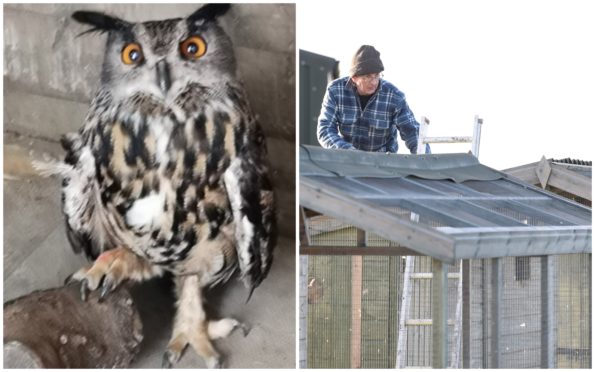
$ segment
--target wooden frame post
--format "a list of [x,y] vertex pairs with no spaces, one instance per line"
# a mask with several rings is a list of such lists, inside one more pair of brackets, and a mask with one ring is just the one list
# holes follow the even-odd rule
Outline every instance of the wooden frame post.
[[[351,368],[361,368],[361,344],[362,326],[361,322],[362,310],[362,293],[363,271],[363,256],[352,256],[351,275],[351,281],[352,285],[351,292],[352,313],[351,332],[351,360],[350,364]],[[357,228],[357,246],[365,246],[365,231]]]

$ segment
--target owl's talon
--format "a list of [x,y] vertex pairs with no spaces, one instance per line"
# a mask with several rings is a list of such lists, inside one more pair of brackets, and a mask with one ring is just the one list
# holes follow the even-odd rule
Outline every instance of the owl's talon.
[[101,289],[99,300],[101,301],[105,298],[108,293],[112,291],[113,287],[112,281],[106,277],[107,278],[104,278]]
[[241,328],[243,333],[244,337],[248,336],[249,332],[251,331],[251,327],[248,325],[244,323],[241,323],[237,326]]
[[162,364],[161,368],[166,369],[170,369],[172,368],[172,364],[168,359],[166,355],[163,356]]
[[73,278],[73,274],[71,274],[67,276],[64,281],[64,286],[67,286],[73,283],[74,282]]
[[84,302],[86,302],[87,298],[87,291],[88,283],[87,279],[83,279],[81,282],[81,286],[80,290],[81,300]]
[[172,368],[173,364],[177,362],[179,360],[180,356],[181,355],[175,355],[178,353],[176,353],[171,350],[166,350],[164,353],[162,361],[162,368],[166,368],[168,369]]
[[216,355],[217,356],[214,356],[205,360],[208,369],[219,369],[223,368],[223,365],[220,356]]

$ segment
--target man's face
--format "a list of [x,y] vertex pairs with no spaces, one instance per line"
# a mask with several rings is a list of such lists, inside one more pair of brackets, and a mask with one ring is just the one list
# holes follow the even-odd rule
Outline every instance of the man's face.
[[352,79],[357,88],[358,94],[361,95],[369,95],[373,94],[376,90],[378,86],[381,77],[381,73],[376,73],[372,74],[362,75],[357,76],[353,76]]

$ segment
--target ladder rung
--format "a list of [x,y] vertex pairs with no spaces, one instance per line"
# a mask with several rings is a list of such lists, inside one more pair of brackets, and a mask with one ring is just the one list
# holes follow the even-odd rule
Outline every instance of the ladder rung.
[[422,142],[427,144],[428,143],[469,143],[473,142],[473,137],[465,136],[453,136],[449,137],[427,137],[423,138]]
[[[410,276],[411,279],[432,279],[433,277],[433,273],[412,273]],[[447,276],[448,279],[459,279],[460,277],[460,273],[448,273]]]
[[[406,326],[431,326],[432,324],[432,319],[410,319],[405,321]],[[455,324],[453,320],[451,319],[450,318],[447,322],[448,325],[453,325]]]

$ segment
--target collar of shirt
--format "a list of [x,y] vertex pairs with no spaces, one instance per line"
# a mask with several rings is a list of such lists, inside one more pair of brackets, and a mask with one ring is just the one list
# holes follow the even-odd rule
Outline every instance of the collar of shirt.
[[[350,89],[357,94],[357,88],[355,84],[352,81],[351,77],[347,77],[347,80],[344,86],[345,89]],[[384,86],[384,80],[381,78],[379,81],[379,86],[376,90],[372,95],[372,96],[377,94],[379,91],[383,90]]]

